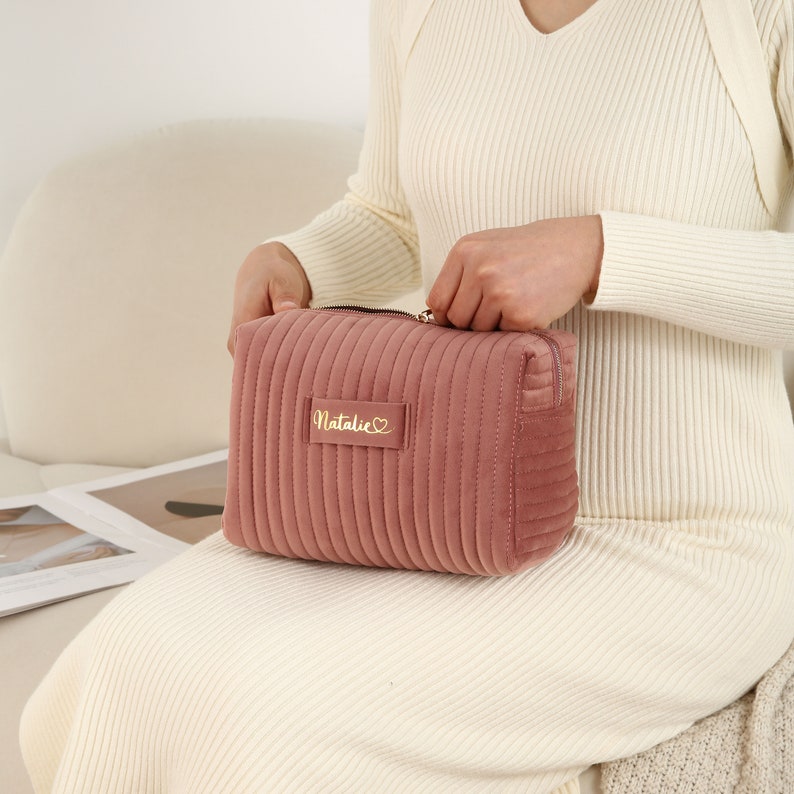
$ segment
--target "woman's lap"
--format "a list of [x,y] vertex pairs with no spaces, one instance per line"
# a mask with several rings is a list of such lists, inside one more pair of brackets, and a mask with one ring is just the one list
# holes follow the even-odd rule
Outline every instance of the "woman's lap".
[[363,790],[548,791],[592,763],[637,752],[678,732],[739,696],[782,654],[792,637],[770,630],[791,594],[778,583],[774,547],[750,566],[740,544],[727,553],[716,534],[689,535],[674,529],[623,522],[609,526],[583,524],[551,561],[523,575],[496,579],[358,568],[280,559],[244,552],[216,535],[142,580],[109,605],[67,651],[30,702],[23,723],[23,748],[35,780],[58,776],[54,791],[69,791],[81,780],[84,791],[256,791]]

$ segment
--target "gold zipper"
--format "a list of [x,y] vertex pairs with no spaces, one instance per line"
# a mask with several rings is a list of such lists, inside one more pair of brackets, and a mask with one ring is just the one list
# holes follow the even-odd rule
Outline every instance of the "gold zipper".
[[349,304],[350,305],[332,305],[317,307],[322,310],[339,311],[343,311],[366,314],[371,314],[389,316],[406,317],[420,322],[427,323],[431,322],[432,314],[431,310],[427,309],[418,313],[414,313],[399,309],[391,308],[373,307]]
[[564,392],[563,369],[561,352],[558,344],[550,335],[538,330],[535,330],[530,332],[544,340],[551,351],[555,366],[556,407],[559,407],[562,403]]

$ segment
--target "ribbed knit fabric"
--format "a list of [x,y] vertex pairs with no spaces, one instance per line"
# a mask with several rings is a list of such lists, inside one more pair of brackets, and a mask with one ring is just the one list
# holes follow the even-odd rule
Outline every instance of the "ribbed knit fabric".
[[[576,308],[557,323],[580,338],[577,449],[582,495],[577,528],[554,558],[523,575],[498,579],[367,569],[278,559],[231,548],[217,535],[128,589],[70,647],[31,700],[22,723],[23,750],[38,791],[64,792],[548,792],[591,764],[643,751],[740,697],[783,654],[794,636],[794,431],[783,385],[779,348],[794,344],[794,238],[776,233],[757,189],[750,148],[713,60],[697,0],[602,0],[554,35],[541,35],[530,25],[517,0],[435,0],[404,61],[401,19],[409,0],[376,0],[373,7],[373,94],[364,151],[348,196],[304,230],[283,238],[309,271],[315,303],[385,300],[435,277],[451,245],[464,233],[547,217],[601,213],[606,249],[600,285],[592,306]],[[754,0],[785,136],[794,136],[794,8],[789,0]]]

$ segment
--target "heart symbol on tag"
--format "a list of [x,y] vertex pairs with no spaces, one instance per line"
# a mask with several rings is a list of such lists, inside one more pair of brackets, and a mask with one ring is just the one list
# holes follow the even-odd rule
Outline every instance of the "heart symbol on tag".
[[388,420],[383,418],[375,417],[372,421],[373,428],[377,433],[382,434],[390,433],[392,429],[388,429]]

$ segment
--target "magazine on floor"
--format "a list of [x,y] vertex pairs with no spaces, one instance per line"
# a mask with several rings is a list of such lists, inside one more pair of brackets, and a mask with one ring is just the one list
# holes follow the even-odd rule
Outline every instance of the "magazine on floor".
[[226,482],[227,450],[172,463],[50,490],[45,493],[0,499],[0,617],[105,588],[131,582],[220,528]]

